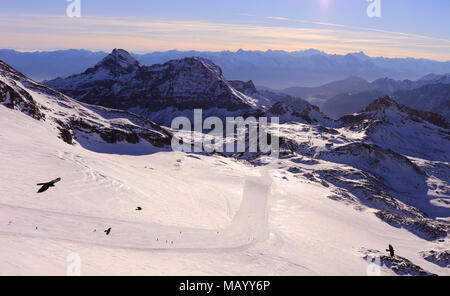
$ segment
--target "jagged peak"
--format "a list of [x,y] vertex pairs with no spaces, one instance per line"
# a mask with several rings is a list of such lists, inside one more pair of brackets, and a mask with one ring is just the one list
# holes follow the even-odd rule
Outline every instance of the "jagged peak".
[[[405,114],[408,118],[412,118],[416,121],[421,120],[425,121],[437,126],[448,129],[450,125],[446,119],[440,115],[435,113],[417,110],[413,109],[401,104],[397,103],[393,98],[389,96],[385,96],[378,99],[373,102],[366,107],[361,113],[382,113],[388,109],[393,110],[396,112]],[[348,120],[350,116],[344,116],[339,120]]]
[[366,107],[363,111],[364,112],[368,112],[379,111],[394,107],[398,109],[400,106],[396,101],[389,96],[385,96],[378,99],[374,101]]
[[116,48],[98,64],[98,66],[109,67],[113,66],[114,67],[119,67],[125,69],[129,68],[131,66],[140,66],[140,64],[130,53],[125,50]]
[[245,93],[256,93],[258,92],[252,80],[247,81],[247,82],[239,80],[232,80],[234,81],[229,81],[232,86],[239,91]]
[[14,68],[2,60],[0,60],[0,73],[7,74],[14,74],[20,76],[25,77],[24,75]]
[[[193,56],[194,57],[186,57],[181,59],[177,59],[168,61],[165,65],[171,65],[177,68],[180,68],[196,66],[205,70],[213,72],[219,76],[222,76],[222,71],[220,67],[215,64],[210,60],[205,58]],[[157,67],[160,65],[153,65]]]

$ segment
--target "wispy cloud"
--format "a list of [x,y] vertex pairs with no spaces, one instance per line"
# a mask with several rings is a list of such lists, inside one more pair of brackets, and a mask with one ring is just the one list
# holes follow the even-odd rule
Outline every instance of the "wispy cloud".
[[139,52],[171,49],[190,50],[209,50],[213,51],[245,49],[250,50],[286,50],[290,51],[313,48],[332,53],[340,54],[362,50],[372,56],[401,57],[418,57],[442,60],[450,60],[450,41],[430,37],[334,24],[289,19],[277,16],[268,17],[265,21],[242,24],[234,24],[199,21],[185,21],[161,19],[139,19],[120,17],[100,17],[88,16],[80,18],[69,18],[64,16],[44,15],[5,15],[0,15],[0,47],[24,50],[41,49],[82,48],[97,50],[109,50],[116,47],[120,47]]
[[277,20],[288,21],[289,19],[284,17],[274,16],[271,16],[267,17],[268,19]]

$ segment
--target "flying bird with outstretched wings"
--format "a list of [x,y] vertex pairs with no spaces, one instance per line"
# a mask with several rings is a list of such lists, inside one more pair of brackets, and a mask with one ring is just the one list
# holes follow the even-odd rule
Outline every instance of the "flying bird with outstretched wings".
[[46,183],[40,183],[36,185],[38,186],[42,186],[37,193],[42,193],[46,191],[51,187],[55,187],[55,184],[62,180],[60,179],[62,178],[58,178],[54,180]]

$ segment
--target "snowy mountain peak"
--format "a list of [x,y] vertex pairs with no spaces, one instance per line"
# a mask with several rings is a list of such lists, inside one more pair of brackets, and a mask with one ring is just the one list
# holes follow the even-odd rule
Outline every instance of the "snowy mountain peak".
[[208,73],[218,76],[218,77],[222,78],[222,71],[220,67],[216,65],[211,61],[207,59],[199,57],[189,57],[181,59],[168,61],[166,64],[170,66],[175,68],[176,71],[180,71],[182,69],[186,70],[190,70],[199,73],[199,72]]
[[116,69],[118,68],[127,69],[131,67],[135,68],[141,66],[139,62],[126,51],[122,49],[114,49],[111,53],[102,60],[97,66],[110,69]]
[[45,82],[47,85],[83,102],[115,109],[127,110],[144,116],[161,124],[170,125],[172,118],[182,114],[188,116],[185,112],[192,112],[196,108],[216,110],[211,112],[224,115],[239,111],[249,111],[254,109],[257,100],[243,94],[234,88],[223,76],[221,68],[209,60],[197,57],[191,57],[169,61],[163,64],[157,64],[150,66],[141,65],[124,50],[114,50],[111,54],[93,68],[88,69],[84,73],[73,75],[64,79],[57,79]]
[[416,110],[398,103],[390,97],[383,97],[376,100],[361,112],[350,115],[344,116],[337,121],[340,126],[346,128],[350,131],[364,134],[365,141],[375,143],[386,148],[391,149],[405,155],[431,160],[448,161],[450,153],[448,141],[449,141],[448,130],[450,126],[446,119],[439,115],[434,113]]
[[[390,97],[386,96],[376,100],[366,107],[361,113],[371,113],[375,114],[371,117],[379,118],[382,117],[386,121],[396,121],[400,118],[408,119],[417,122],[421,121],[430,123],[436,126],[443,128],[448,129],[450,126],[446,119],[439,115],[431,112],[416,110],[400,104]],[[388,116],[387,113],[388,109],[390,111]]]

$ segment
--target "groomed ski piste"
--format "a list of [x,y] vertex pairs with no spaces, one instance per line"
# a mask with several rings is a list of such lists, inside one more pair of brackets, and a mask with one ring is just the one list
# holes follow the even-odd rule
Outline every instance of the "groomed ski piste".
[[[282,159],[267,166],[255,167],[232,158],[173,152],[168,149],[153,149],[151,154],[135,156],[111,153],[117,151],[117,145],[133,145],[129,144],[100,144],[102,153],[93,152],[78,144],[71,146],[56,138],[53,130],[23,113],[0,106],[0,161],[1,165],[0,194],[0,275],[66,275],[72,253],[79,254],[81,275],[368,275],[369,262],[364,260],[361,248],[384,250],[388,244],[393,244],[399,254],[432,273],[448,276],[449,271],[425,260],[418,254],[422,251],[435,248],[437,243],[421,239],[406,230],[392,227],[375,217],[371,209],[360,211],[327,198],[331,194],[330,189],[305,180],[284,178],[278,169],[284,165]],[[51,180],[59,176],[63,180],[43,194],[37,194],[37,183]],[[381,275],[396,275],[389,269],[381,267]],[[111,227],[110,236],[103,232]],[[135,144],[131,149],[138,149],[140,144]]]

